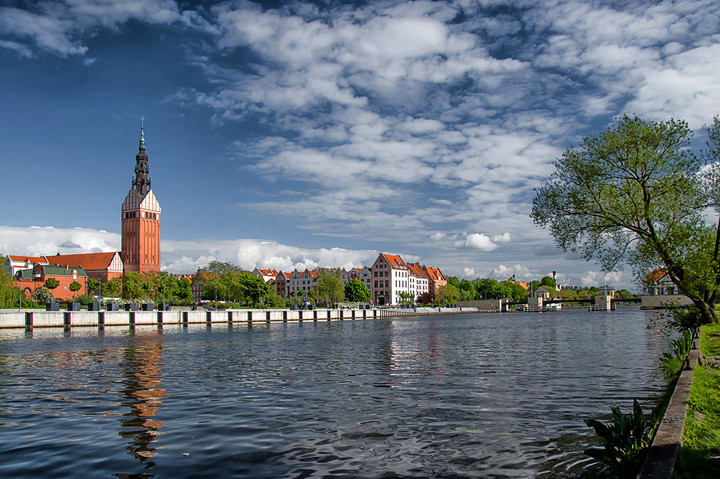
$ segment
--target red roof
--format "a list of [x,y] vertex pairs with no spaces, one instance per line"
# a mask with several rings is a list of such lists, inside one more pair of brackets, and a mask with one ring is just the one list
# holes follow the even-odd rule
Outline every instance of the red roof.
[[26,261],[30,263],[47,263],[47,259],[44,257],[20,256],[22,255],[8,255],[11,261],[16,262],[24,262]]
[[418,263],[408,263],[407,265],[409,270],[411,274],[418,276],[427,277]]
[[643,282],[647,282],[645,283],[658,282],[670,273],[667,269],[655,269],[647,275]]
[[387,261],[393,269],[406,269],[407,266],[400,256],[396,255],[383,254],[383,256]]
[[71,266],[81,266],[87,271],[107,270],[117,252],[104,252],[102,253],[74,254],[68,255],[59,255],[47,257],[50,265]]
[[440,268],[425,267],[424,269],[431,280],[436,281],[441,281],[446,280],[439,269]]
[[277,276],[279,272],[273,269],[259,269],[258,267],[258,271],[264,276]]

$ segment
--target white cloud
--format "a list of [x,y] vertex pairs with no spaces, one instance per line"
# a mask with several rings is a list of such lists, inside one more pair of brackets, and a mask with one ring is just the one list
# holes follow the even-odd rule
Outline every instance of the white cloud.
[[483,234],[473,233],[475,234],[469,234],[465,239],[463,245],[468,248],[477,249],[483,251],[491,251],[497,248],[497,245],[493,243],[489,237]]
[[607,273],[592,271],[587,271],[581,278],[581,285],[587,287],[595,286],[596,287],[605,285],[618,287],[616,286],[622,283],[623,272],[611,272]]
[[511,234],[508,232],[506,232],[501,235],[496,235],[493,237],[493,241],[496,242],[507,242],[511,241]]
[[515,276],[517,281],[523,281],[534,277],[533,275],[527,266],[516,264],[512,266],[508,266],[501,264],[492,270],[491,277],[498,280],[505,280],[514,276]]

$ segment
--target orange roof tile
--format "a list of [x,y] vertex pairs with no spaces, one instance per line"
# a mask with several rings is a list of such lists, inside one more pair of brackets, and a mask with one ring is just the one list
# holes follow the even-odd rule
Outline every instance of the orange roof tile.
[[11,261],[22,262],[26,261],[30,263],[46,263],[47,259],[44,257],[23,256],[21,255],[8,255]]
[[50,265],[71,266],[82,266],[85,271],[107,270],[117,252],[103,252],[101,253],[75,254],[67,255],[59,255],[47,257]]
[[666,269],[656,269],[654,270],[648,274],[644,280],[646,283],[659,281],[669,274],[669,271]]
[[405,263],[399,255],[395,255],[383,254],[383,257],[387,260],[390,265],[392,269],[403,269],[407,268]]

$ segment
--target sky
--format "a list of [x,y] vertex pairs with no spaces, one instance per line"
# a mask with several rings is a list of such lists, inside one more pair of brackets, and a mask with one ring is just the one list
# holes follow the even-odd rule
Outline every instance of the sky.
[[608,127],[620,114],[635,114],[647,120],[685,119],[697,133],[720,112],[720,3],[715,0],[647,1],[548,0],[427,2],[383,1],[366,2],[125,0],[0,1],[0,150],[3,178],[0,194],[0,253],[32,255],[120,250],[120,206],[130,187],[143,117],[153,190],[162,207],[162,270],[189,274],[213,260],[228,261],[250,270],[256,267],[279,269],[370,266],[379,252],[397,254],[461,278],[538,279],[555,271],[560,283],[583,286],[608,284],[638,290],[629,269],[605,273],[596,264],[557,249],[547,231],[535,226],[529,215],[535,190],[553,173],[553,162],[567,149]]

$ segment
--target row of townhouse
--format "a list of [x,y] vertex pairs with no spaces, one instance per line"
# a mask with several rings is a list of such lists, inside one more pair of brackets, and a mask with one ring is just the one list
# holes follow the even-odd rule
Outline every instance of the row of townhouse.
[[[355,268],[341,271],[341,278],[344,284],[354,279],[362,281],[370,291],[373,304],[379,305],[400,304],[404,296],[415,299],[426,293],[430,293],[433,298],[440,287],[447,284],[447,280],[438,268],[427,267],[418,263],[406,263],[400,256],[380,253],[371,267]],[[262,269],[256,268],[252,273],[275,285],[277,294],[286,297],[302,296],[314,288],[317,272],[306,269],[301,272],[296,269],[290,273],[268,269]]]

